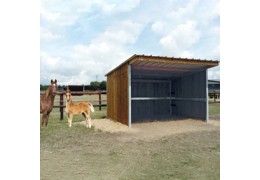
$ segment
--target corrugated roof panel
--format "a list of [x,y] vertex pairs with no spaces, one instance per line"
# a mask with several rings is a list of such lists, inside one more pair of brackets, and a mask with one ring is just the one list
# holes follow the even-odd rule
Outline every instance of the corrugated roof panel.
[[203,68],[207,68],[207,66],[203,65],[197,65],[181,64],[160,63],[156,63],[150,62],[152,63],[148,63],[141,65],[139,64],[141,63],[136,64],[132,64],[132,69],[141,69],[148,70],[146,69],[153,70],[158,70],[175,71],[190,71]]
[[154,56],[138,55],[133,55],[127,60],[122,63],[117,67],[105,75],[107,76],[108,75],[122,66],[127,63],[131,64],[134,68],[135,65],[139,67],[139,69],[141,65],[145,69],[150,69],[154,68],[154,70],[159,70],[166,69],[164,70],[171,69],[173,70],[171,71],[177,70],[177,68],[185,69],[196,70],[203,68],[205,68],[205,69],[217,66],[219,63],[219,61],[208,60],[194,59],[181,58],[167,57]]

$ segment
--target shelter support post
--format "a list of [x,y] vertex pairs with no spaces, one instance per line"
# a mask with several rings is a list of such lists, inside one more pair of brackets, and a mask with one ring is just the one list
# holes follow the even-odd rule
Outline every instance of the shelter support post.
[[131,121],[132,123],[131,116],[131,100],[132,102],[131,95],[131,66],[132,65],[128,64],[128,127],[131,128]]
[[208,68],[206,71],[206,78],[205,76],[206,82],[206,117],[205,121],[208,122],[209,118],[208,105]]

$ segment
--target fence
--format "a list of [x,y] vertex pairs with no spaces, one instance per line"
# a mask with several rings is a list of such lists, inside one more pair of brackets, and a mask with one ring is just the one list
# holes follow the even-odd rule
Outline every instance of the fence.
[[213,98],[215,103],[216,101],[217,103],[217,98],[219,103],[220,101],[220,91],[218,90],[209,90],[208,94],[210,98]]
[[[94,104],[93,106],[95,107],[99,107],[100,112],[102,109],[102,107],[106,107],[108,105],[106,104],[102,104],[102,102],[107,102],[107,100],[102,100],[102,94],[107,94],[107,92],[105,91],[85,91],[87,92],[81,91],[71,91],[71,94],[74,95],[98,95],[98,101],[87,101],[92,103],[94,102],[98,102],[98,104]],[[59,108],[60,110],[60,119],[63,120],[64,116],[64,109],[66,106],[65,99],[64,101],[64,96],[66,93],[66,91],[58,91],[56,94],[56,96],[59,96],[59,105],[54,105],[54,108]],[[220,98],[220,91],[214,90],[209,90],[208,95],[214,99],[214,102],[217,102],[217,100],[215,100]],[[74,101],[72,102],[80,102],[78,101],[72,100]],[[41,94],[43,94],[42,92]]]
[[[98,95],[98,101],[87,101],[92,103],[94,102],[98,102],[98,104],[93,104],[94,107],[99,107],[100,112],[101,110],[101,108],[107,106],[107,104],[102,104],[102,102],[106,102],[108,100],[102,100],[101,96],[102,94],[106,94],[106,91],[85,91],[87,92],[81,91],[71,91],[71,94],[74,95]],[[64,116],[64,108],[66,107],[66,103],[64,99],[64,95],[66,94],[66,91],[58,91],[56,94],[56,96],[59,96],[59,105],[55,105],[52,107],[57,108],[61,109],[60,110],[60,120],[63,120]],[[77,101],[73,100],[73,102],[83,102],[81,101]],[[42,92],[41,94],[43,94]]]

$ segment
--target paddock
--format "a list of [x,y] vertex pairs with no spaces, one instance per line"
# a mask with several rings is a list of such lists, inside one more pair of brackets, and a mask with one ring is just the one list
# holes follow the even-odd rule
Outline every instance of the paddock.
[[195,59],[189,59],[169,57],[138,55],[134,55],[106,74],[107,78],[107,114],[108,118],[118,121],[131,127],[131,124],[136,122],[151,121],[155,120],[160,121],[182,119],[198,119],[208,121],[208,69],[218,65],[219,61]]
[[[220,169],[219,157],[220,147],[219,126],[220,120],[218,119],[205,123],[203,121],[187,120],[178,121],[156,122],[134,123],[130,129],[121,123],[116,122],[98,117],[93,121],[93,128],[90,129],[85,127],[82,117],[75,121],[73,121],[74,125],[70,128],[67,127],[67,122],[59,120],[58,115],[51,114],[48,128],[41,128],[40,161],[41,179],[61,179],[65,180],[76,179],[219,179]],[[217,106],[219,115],[219,103],[213,103],[208,106]],[[216,125],[211,123],[216,121]],[[189,173],[186,172],[189,168]],[[106,112],[103,108],[102,111]]]

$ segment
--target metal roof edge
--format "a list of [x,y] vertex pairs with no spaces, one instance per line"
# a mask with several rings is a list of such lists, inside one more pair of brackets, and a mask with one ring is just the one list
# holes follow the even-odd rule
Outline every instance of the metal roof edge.
[[218,63],[218,65],[220,61],[218,60],[214,60],[210,59],[212,60],[203,59],[205,60],[201,59],[187,58],[175,57],[159,56],[155,56],[149,55],[151,56],[145,55],[136,55],[136,57],[151,58],[157,58],[161,59],[165,58],[163,59],[174,60],[181,60],[186,61],[184,60],[188,61],[193,62],[191,61],[199,62]]
[[[118,69],[122,66],[127,63],[131,63],[132,60],[136,58],[162,58],[170,60],[178,60],[178,61],[180,60],[190,62],[199,62],[203,63],[204,62],[209,63],[213,63],[218,65],[212,66],[213,67],[218,66],[220,61],[216,60],[209,60],[203,59],[205,60],[190,58],[172,57],[162,56],[143,55],[145,54],[141,55],[135,54],[133,55],[129,58],[113,69],[106,74],[104,75],[107,76],[113,72]],[[211,68],[210,66],[209,68]]]

